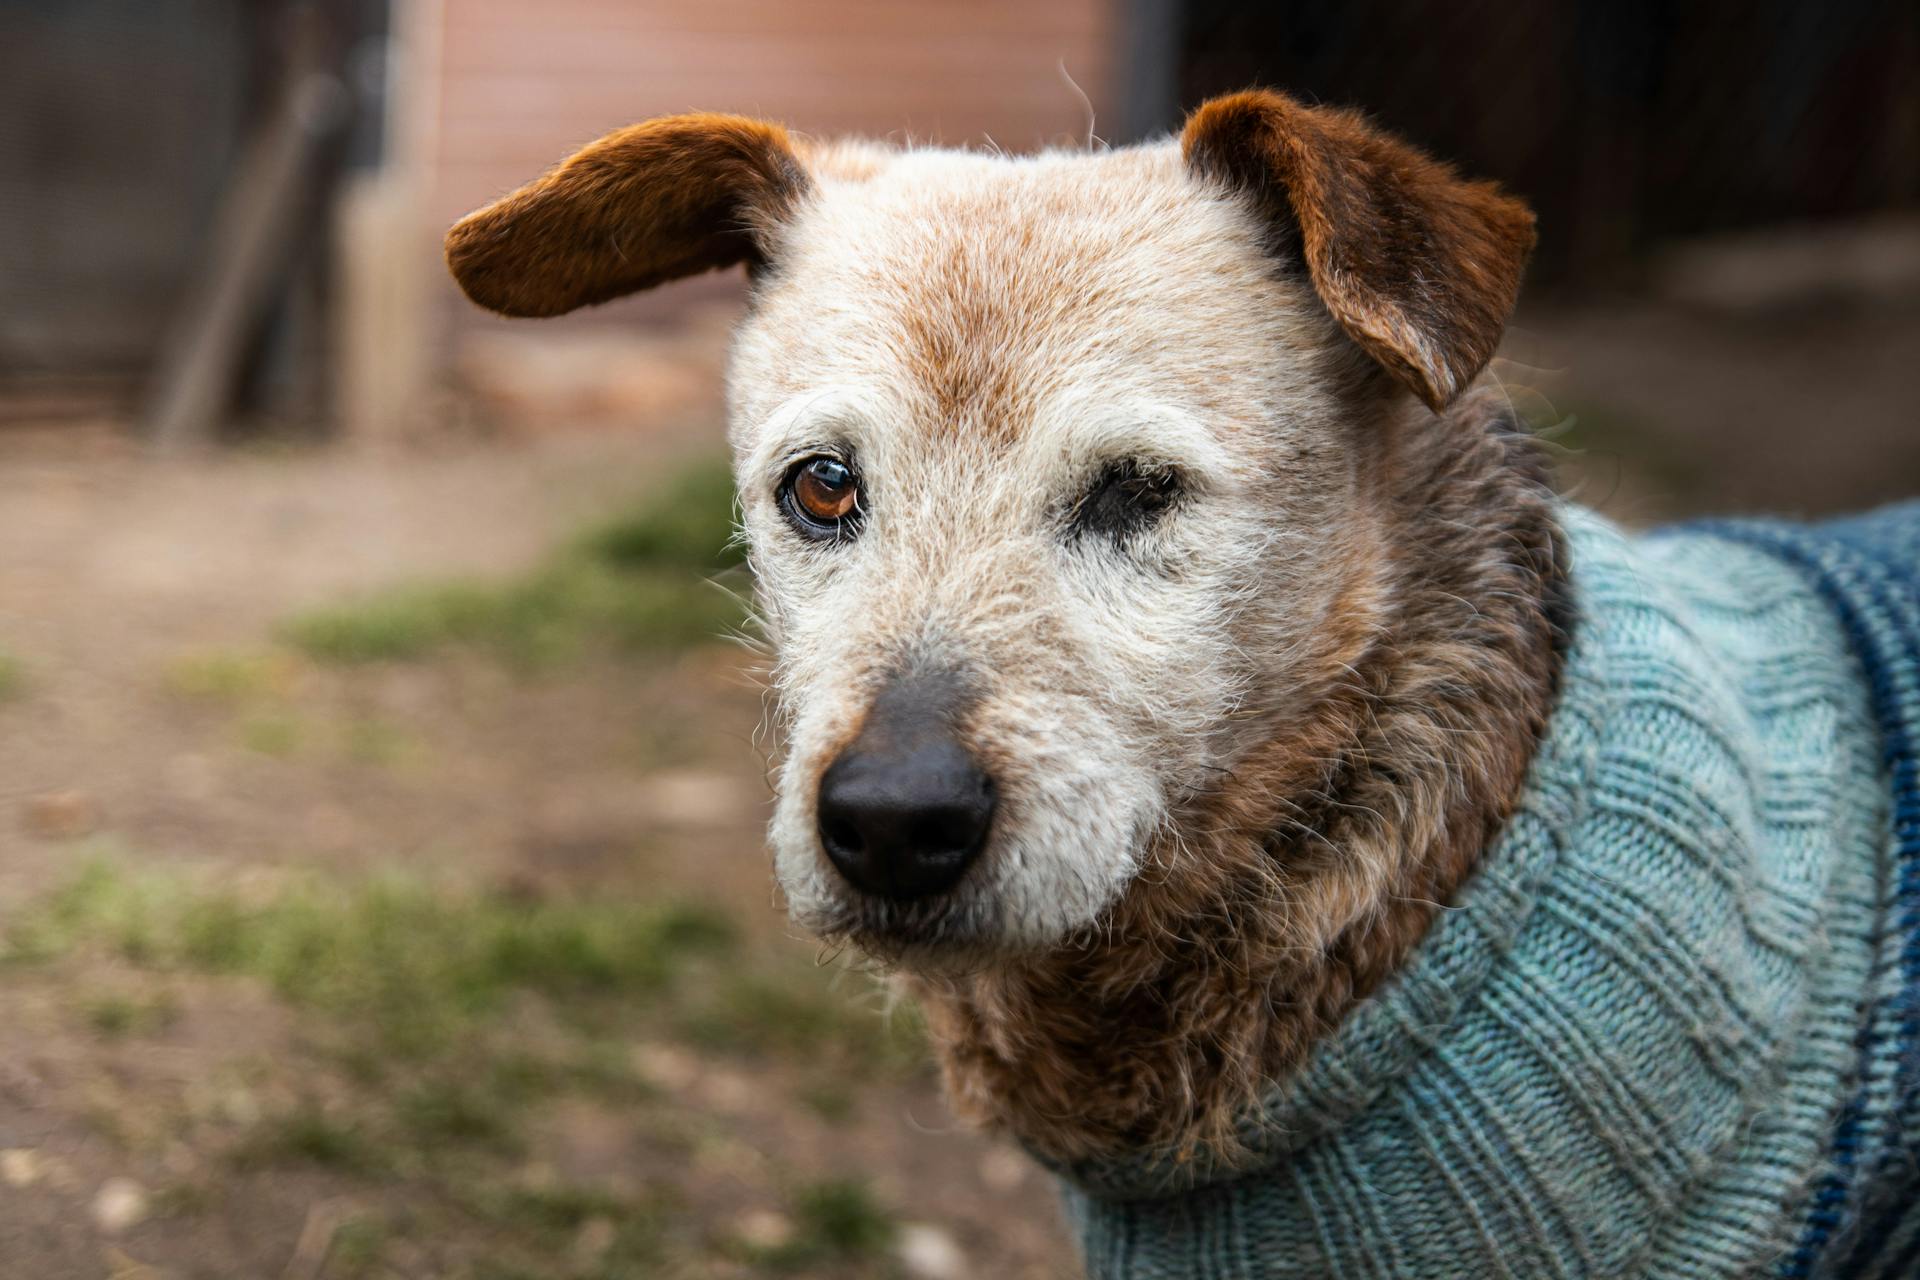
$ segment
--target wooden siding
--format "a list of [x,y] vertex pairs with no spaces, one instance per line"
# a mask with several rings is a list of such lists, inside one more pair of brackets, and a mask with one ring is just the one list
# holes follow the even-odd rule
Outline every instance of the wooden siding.
[[[439,226],[531,178],[583,143],[624,124],[654,115],[691,110],[721,110],[764,116],[815,134],[858,133],[954,143],[992,141],[1012,151],[1086,137],[1086,109],[1058,71],[1062,63],[1104,116],[1113,98],[1117,0],[541,0],[441,0],[437,59],[438,109],[429,212]],[[671,287],[655,299],[604,308],[595,319],[656,315],[728,287],[711,281]],[[470,313],[455,311],[463,328],[478,323]]]

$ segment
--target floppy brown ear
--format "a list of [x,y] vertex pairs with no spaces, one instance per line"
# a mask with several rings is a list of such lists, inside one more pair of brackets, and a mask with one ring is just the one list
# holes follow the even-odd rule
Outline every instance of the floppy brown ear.
[[1437,411],[1464,390],[1490,359],[1514,305],[1524,265],[1535,241],[1534,216],[1525,206],[1488,183],[1472,183],[1349,111],[1307,106],[1275,91],[1255,90],[1210,100],[1188,117],[1182,150],[1195,172],[1226,182],[1258,199],[1284,240],[1296,243],[1314,288],[1340,326],[1366,353]]
[[777,219],[806,189],[808,180],[784,128],[738,116],[700,113],[659,118],[611,133],[588,146],[536,181],[459,221],[444,240],[449,268],[467,295],[477,304],[510,316],[552,316],[704,271],[759,257]]

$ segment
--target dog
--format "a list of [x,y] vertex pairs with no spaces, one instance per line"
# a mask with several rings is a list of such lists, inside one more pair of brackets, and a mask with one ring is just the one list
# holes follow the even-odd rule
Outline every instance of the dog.
[[1919,508],[1823,529],[1754,522],[1634,538],[1554,495],[1545,458],[1487,376],[1536,235],[1531,212],[1352,114],[1260,89],[1204,103],[1175,140],[1023,157],[801,138],[765,121],[699,113],[618,130],[448,232],[448,265],[473,301],[509,316],[552,316],[702,271],[745,263],[753,284],[729,364],[730,442],[760,608],[773,649],[784,749],[769,842],[792,918],[889,966],[923,1007],[956,1110],[1017,1140],[1057,1174],[1091,1274],[1103,1277],[1917,1275],[1915,1149],[1920,1126]]

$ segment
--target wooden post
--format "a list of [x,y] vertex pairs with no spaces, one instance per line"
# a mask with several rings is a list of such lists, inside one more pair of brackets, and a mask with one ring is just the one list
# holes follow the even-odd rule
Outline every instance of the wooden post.
[[206,264],[165,338],[143,424],[152,447],[163,452],[185,452],[210,441],[226,411],[240,361],[270,299],[277,278],[293,254],[314,171],[325,141],[345,116],[347,93],[336,77],[324,71],[308,71],[296,76],[264,127],[246,148],[218,212]]
[[437,124],[439,43],[442,12],[439,0],[390,0],[381,163],[375,170],[353,175],[340,193],[335,228],[337,274],[332,343],[338,378],[336,399],[343,436],[358,442],[392,439],[413,419],[442,343],[435,327],[433,282],[442,269],[437,230],[428,226],[426,210]]

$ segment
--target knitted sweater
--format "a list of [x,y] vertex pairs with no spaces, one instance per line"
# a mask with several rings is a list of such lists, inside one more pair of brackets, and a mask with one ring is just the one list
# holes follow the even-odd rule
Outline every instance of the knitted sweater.
[[1095,1280],[1544,1277],[1916,1276],[1920,1263],[1920,503],[1824,527],[1732,522],[1633,539],[1588,513],[1566,512],[1577,618],[1556,709],[1516,813],[1401,973],[1344,1021],[1240,1126],[1250,1157],[1231,1169],[1147,1158],[1065,1171],[1065,1201]]

